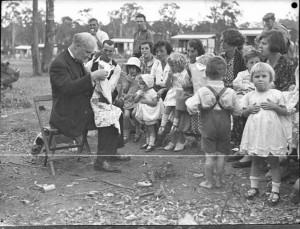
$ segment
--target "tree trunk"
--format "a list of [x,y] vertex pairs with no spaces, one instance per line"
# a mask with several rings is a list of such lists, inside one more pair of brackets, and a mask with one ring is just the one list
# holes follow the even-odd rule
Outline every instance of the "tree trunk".
[[34,76],[41,76],[41,65],[39,53],[38,42],[38,24],[37,26],[38,20],[38,0],[33,0],[33,37],[31,46],[32,56],[33,75]]
[[11,50],[11,55],[14,56],[15,54],[15,37],[16,33],[15,24],[16,23],[12,22],[12,32],[10,33],[12,33],[11,37],[12,35],[11,39],[12,37]]
[[45,42],[45,46],[43,51],[42,62],[42,72],[48,72],[50,64],[52,60],[54,47],[54,0],[47,0],[46,3],[46,25]]

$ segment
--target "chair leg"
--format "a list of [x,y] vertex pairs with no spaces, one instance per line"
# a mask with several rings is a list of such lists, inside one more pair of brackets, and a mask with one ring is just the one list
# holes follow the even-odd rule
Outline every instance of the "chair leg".
[[51,160],[49,161],[52,175],[55,176],[55,171],[53,163],[53,161]]
[[44,165],[46,168],[48,157],[46,153],[44,160]]

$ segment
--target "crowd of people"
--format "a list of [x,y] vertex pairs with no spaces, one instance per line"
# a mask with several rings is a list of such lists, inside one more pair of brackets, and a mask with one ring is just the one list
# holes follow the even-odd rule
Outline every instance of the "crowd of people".
[[[282,31],[281,26],[269,28],[256,38],[257,47],[246,45],[244,36],[237,29],[227,29],[221,33],[220,45],[222,54],[217,56],[212,53],[206,53],[201,40],[192,38],[187,45],[187,54],[174,52],[171,44],[167,41],[159,41],[153,44],[153,38],[145,26],[146,17],[140,13],[136,18],[138,26],[135,36],[134,55],[125,62],[126,75],[118,88],[121,75],[121,66],[113,59],[114,42],[108,38],[102,41],[97,39],[97,19],[89,19],[91,32],[79,33],[74,36],[72,45],[52,62],[49,72],[54,102],[49,123],[59,129],[67,136],[76,137],[87,129],[98,129],[98,149],[94,169],[98,171],[120,172],[119,168],[110,163],[117,160],[130,160],[130,156],[122,154],[122,149],[130,139],[130,133],[134,132],[134,142],[141,142],[141,137],[145,132],[145,139],[140,148],[149,153],[160,147],[168,151],[183,151],[187,145],[186,133],[193,132],[201,138],[201,149],[205,154],[205,181],[200,183],[200,187],[209,189],[223,187],[224,168],[226,161],[241,160],[234,163],[234,167],[244,167],[251,166],[250,179],[250,188],[246,195],[249,200],[259,195],[259,179],[262,162],[267,161],[271,167],[272,189],[268,201],[275,206],[280,199],[281,172],[280,168],[281,158],[289,158],[293,156],[299,161],[298,125],[299,121],[299,70],[287,54],[291,41],[286,31]],[[274,18],[272,14],[268,14],[262,19],[268,21]]]

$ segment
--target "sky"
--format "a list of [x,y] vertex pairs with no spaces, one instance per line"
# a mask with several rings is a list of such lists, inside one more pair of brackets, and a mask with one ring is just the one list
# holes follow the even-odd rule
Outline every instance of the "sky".
[[[210,8],[214,2],[213,0],[183,0],[167,1],[163,0],[159,1],[155,0],[137,0],[133,1],[115,0],[55,0],[54,4],[55,10],[55,21],[59,22],[63,16],[69,16],[74,20],[79,19],[80,17],[77,11],[92,7],[91,15],[101,21],[105,25],[109,23],[109,18],[107,15],[108,11],[117,10],[126,3],[132,3],[134,2],[143,7],[142,13],[146,15],[147,21],[160,20],[158,11],[163,5],[163,3],[170,2],[174,2],[181,8],[176,12],[177,20],[184,24],[189,22],[190,18],[195,22],[200,21],[210,12]],[[277,19],[284,19],[289,12],[295,15],[298,15],[298,9],[293,9],[290,3],[295,2],[299,4],[299,0],[235,0],[239,3],[243,16],[239,18],[237,24],[241,24],[245,22],[261,22],[262,17],[268,12],[274,12]],[[44,5],[42,0],[39,1],[40,6]]]

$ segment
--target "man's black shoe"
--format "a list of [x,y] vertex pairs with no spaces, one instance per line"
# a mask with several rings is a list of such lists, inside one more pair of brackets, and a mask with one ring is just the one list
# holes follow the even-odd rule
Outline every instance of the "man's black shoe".
[[237,161],[239,162],[234,162],[232,165],[232,167],[237,168],[242,168],[251,167],[252,161],[252,160],[244,162]]
[[102,163],[94,163],[94,170],[97,171],[111,172],[116,173],[120,173],[121,171],[118,167],[110,165],[107,161],[103,161]]

